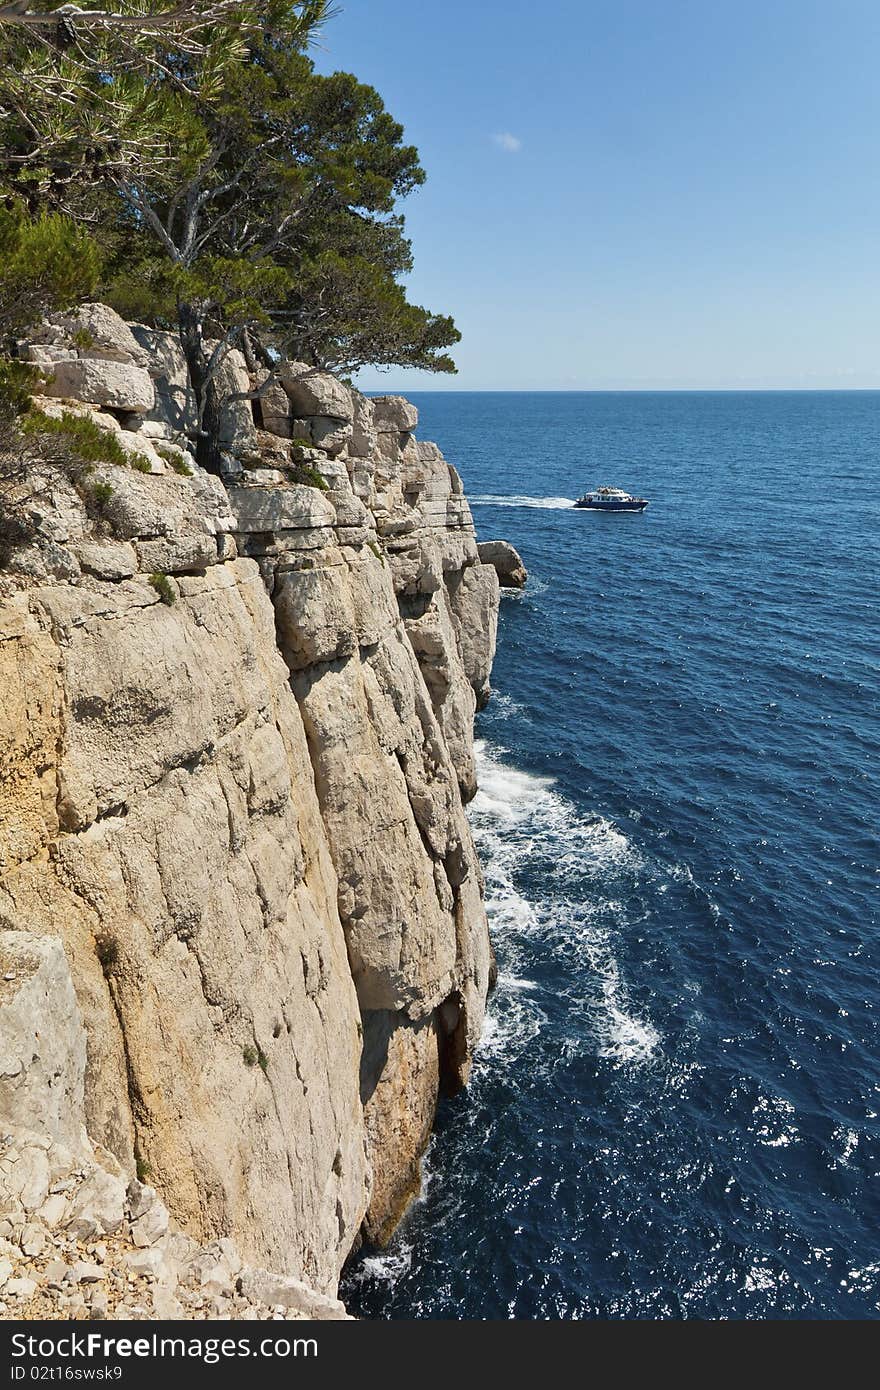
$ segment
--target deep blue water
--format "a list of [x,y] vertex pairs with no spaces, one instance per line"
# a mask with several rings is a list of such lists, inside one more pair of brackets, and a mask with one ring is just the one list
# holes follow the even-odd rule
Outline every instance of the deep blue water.
[[[880,1308],[880,943],[878,939],[878,471],[880,393],[444,394],[418,395],[422,438],[435,438],[462,473],[481,538],[506,537],[520,549],[531,574],[526,594],[503,598],[493,702],[478,721],[483,784],[471,814],[487,872],[487,902],[502,975],[469,1092],[442,1108],[423,1194],[387,1253],[360,1261],[344,1288],[353,1312],[380,1317],[530,1318],[619,1317],[876,1317]],[[605,481],[654,499],[641,517],[574,512],[568,500]]]

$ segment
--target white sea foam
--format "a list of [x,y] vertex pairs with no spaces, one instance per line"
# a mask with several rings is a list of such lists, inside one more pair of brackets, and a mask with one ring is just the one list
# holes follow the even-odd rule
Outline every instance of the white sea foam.
[[500,1059],[506,1064],[513,1062],[539,1033],[546,1020],[545,1012],[533,1001],[515,993],[511,995],[505,985],[499,982],[499,990],[487,1015],[483,1032],[474,1054],[477,1068],[487,1064],[491,1070]]
[[[493,690],[491,698],[491,715],[493,723],[505,721],[514,717],[519,721],[531,722],[525,708],[507,693]],[[506,593],[522,591],[508,591]]]
[[[604,818],[585,816],[555,788],[554,779],[525,772],[504,761],[505,750],[478,740],[475,748],[480,788],[469,812],[486,876],[486,904],[492,930],[505,962],[477,1058],[514,1057],[538,1034],[546,1021],[541,986],[519,968],[525,959],[534,959],[536,942],[543,958],[556,958],[562,993],[567,999],[572,1032],[563,1049],[566,1056],[587,1053],[618,1064],[641,1064],[652,1058],[662,1042],[658,1030],[635,1010],[614,950],[616,930],[625,920],[625,909],[611,891],[618,873],[635,873],[643,864],[637,849],[620,829]],[[528,871],[541,890],[521,889],[522,878]],[[585,891],[585,879],[595,881],[595,893]]]
[[412,1264],[413,1246],[403,1241],[396,1241],[393,1248],[377,1255],[364,1257],[353,1270],[350,1277],[352,1285],[378,1283],[393,1287],[401,1277],[409,1273]]
[[475,496],[469,495],[468,500],[471,506],[478,505],[488,505],[506,507],[546,509],[567,509],[573,507],[575,499],[560,497],[533,497],[521,495],[498,495],[488,494]]
[[611,977],[602,981],[603,996],[607,1011],[603,1027],[604,1038],[599,1049],[599,1055],[610,1060],[635,1063],[649,1060],[656,1050],[660,1041],[660,1034],[650,1023],[639,1019],[620,1007],[621,991],[619,972],[615,969]]
[[431,1160],[436,1136],[432,1136],[421,1163],[421,1180],[419,1193],[412,1202],[395,1234],[393,1244],[388,1249],[360,1259],[347,1276],[352,1286],[383,1284],[390,1290],[411,1271],[414,1253],[414,1244],[407,1237],[414,1213],[427,1199],[434,1177]]

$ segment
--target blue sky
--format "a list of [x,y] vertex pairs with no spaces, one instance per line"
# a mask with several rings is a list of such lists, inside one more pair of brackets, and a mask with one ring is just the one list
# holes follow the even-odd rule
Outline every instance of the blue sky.
[[416,257],[410,297],[454,316],[465,337],[456,354],[460,373],[452,379],[402,371],[361,374],[365,389],[530,389],[880,387],[880,3],[876,0],[543,0],[343,0],[315,55],[320,69],[346,68],[376,86],[421,153],[429,182],[403,204]]

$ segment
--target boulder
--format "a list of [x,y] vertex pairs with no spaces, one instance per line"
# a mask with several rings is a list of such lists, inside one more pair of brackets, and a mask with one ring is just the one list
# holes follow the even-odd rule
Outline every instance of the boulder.
[[137,1179],[132,1179],[128,1186],[126,1195],[128,1207],[128,1213],[132,1221],[137,1220],[148,1213],[159,1201],[157,1192],[152,1186],[142,1183]]
[[52,371],[55,363],[62,361],[76,360],[79,355],[75,349],[65,348],[49,344],[43,345],[31,343],[26,348],[26,359],[41,370]]
[[357,392],[352,392],[353,413],[352,432],[349,444],[349,454],[355,458],[370,458],[375,452],[377,440],[373,417],[373,402]]
[[285,573],[278,579],[274,596],[277,625],[288,665],[295,670],[352,655],[357,646],[356,629],[357,625],[346,566],[336,565],[321,569],[311,569]]
[[264,430],[283,439],[291,439],[291,403],[286,391],[279,381],[275,381],[265,389],[255,405]]
[[219,536],[234,529],[234,519],[231,513],[227,491],[219,477],[192,464],[192,477],[187,480],[187,487],[196,499],[196,504],[202,514],[206,528]]
[[47,1236],[42,1225],[30,1221],[23,1229],[19,1242],[23,1254],[30,1258],[38,1258],[43,1252],[47,1243]]
[[433,464],[440,463],[452,472],[451,466],[446,464],[439,446],[434,441],[420,440],[415,442],[415,450],[418,460],[424,464]]
[[125,542],[104,541],[104,542],[85,542],[75,547],[75,552],[83,570],[97,578],[112,581],[116,581],[131,577],[137,571],[137,559],[133,547]]
[[154,381],[155,403],[145,418],[143,428],[164,436],[181,434],[195,426],[196,419],[195,402],[189,386],[186,363],[177,333],[158,331],[140,324],[133,324],[132,334],[147,356],[149,372]]
[[293,1277],[269,1273],[261,1268],[245,1271],[238,1281],[239,1291],[247,1298],[272,1306],[298,1310],[306,1319],[327,1320],[346,1320],[347,1316],[344,1306],[339,1300],[321,1294]]
[[90,358],[80,358],[75,360],[57,362],[52,368],[53,376],[43,389],[47,395],[58,398],[72,398],[85,403],[145,415],[154,405],[154,390],[151,377],[144,368],[123,362]]
[[161,1250],[154,1248],[145,1248],[130,1252],[124,1258],[124,1263],[127,1270],[137,1278],[155,1278],[162,1272],[164,1262]]
[[204,479],[186,479],[168,473],[163,477],[154,477],[132,470],[101,464],[96,470],[95,479],[107,484],[112,491],[102,511],[118,539],[131,540],[190,533],[212,534],[219,528],[217,515],[208,510],[220,504],[215,501],[215,493],[206,489],[202,493],[195,485]]
[[351,438],[352,426],[350,422],[326,416],[316,416],[311,419],[311,438],[316,447],[334,457],[339,454]]
[[135,1247],[144,1248],[153,1245],[167,1233],[169,1224],[168,1212],[163,1203],[157,1201],[152,1207],[136,1220],[131,1222],[131,1237]]
[[[256,426],[251,401],[247,399],[233,399],[236,395],[250,392],[250,380],[243,355],[236,349],[231,349],[226,355],[216,372],[215,380],[218,390],[225,399],[220,426],[220,443],[237,457],[244,460],[259,458],[259,450],[256,434]],[[216,345],[209,343],[209,351]]]
[[137,553],[140,571],[148,573],[159,572],[169,574],[199,572],[218,562],[218,550],[215,536],[198,534],[177,537],[161,538],[136,543],[135,548]]
[[67,339],[73,340],[81,358],[111,361],[143,367],[149,366],[149,355],[135,338],[130,326],[109,306],[99,303],[89,303],[57,316],[54,321]]
[[478,543],[479,558],[482,564],[494,566],[501,586],[511,588],[523,588],[527,582],[528,574],[521,558],[515,548],[504,540],[494,540]]
[[284,362],[279,367],[282,384],[290,400],[294,415],[300,417],[323,416],[350,422],[353,416],[352,393],[335,377],[328,373],[317,371],[306,364],[297,362]]
[[105,1234],[117,1231],[122,1225],[125,1214],[126,1186],[124,1182],[109,1172],[95,1167],[81,1185],[72,1204],[66,1230],[82,1239],[90,1239],[95,1234]]
[[377,432],[381,434],[393,432],[404,433],[412,432],[418,425],[418,409],[403,397],[388,395],[387,396],[372,397],[373,419]]
[[36,1292],[37,1284],[33,1279],[26,1277],[18,1277],[20,1278],[9,1279],[4,1286],[4,1294],[9,1297],[26,1299],[31,1297]]

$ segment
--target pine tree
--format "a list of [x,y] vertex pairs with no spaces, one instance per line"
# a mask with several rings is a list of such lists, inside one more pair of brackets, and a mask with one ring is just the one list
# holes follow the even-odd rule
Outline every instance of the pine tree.
[[[87,226],[99,224],[110,249],[109,295],[118,308],[178,327],[198,408],[197,459],[213,472],[221,469],[219,368],[232,347],[242,345],[252,368],[263,365],[262,391],[272,379],[278,351],[347,371],[369,362],[455,370],[445,351],[459,336],[451,320],[409,304],[398,279],[411,268],[411,250],[395,203],[425,180],[417,155],[375,91],[349,74],[318,75],[304,49],[327,13],[327,0],[247,0],[231,8],[205,1],[173,24],[165,6],[149,3],[105,6],[125,18],[141,14],[141,27],[116,27],[110,20],[87,31],[75,16],[72,39],[53,28],[0,27],[9,58],[0,81],[0,102],[7,115],[0,151],[0,190],[15,191],[33,209],[62,209]],[[197,22],[214,12],[210,26]]]

